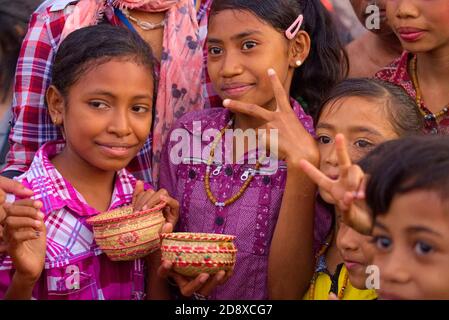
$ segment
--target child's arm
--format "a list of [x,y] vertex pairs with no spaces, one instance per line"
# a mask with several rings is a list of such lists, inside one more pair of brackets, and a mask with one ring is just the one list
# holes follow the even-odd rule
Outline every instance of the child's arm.
[[5,295],[5,299],[30,299],[32,295],[32,291],[41,274],[44,267],[46,248],[46,230],[43,218],[45,217],[39,210],[42,206],[41,202],[28,199],[15,201],[13,204],[5,204],[6,218],[4,221],[4,239],[7,246],[7,250],[14,264],[15,272],[11,283]]
[[271,244],[269,256],[268,276],[269,296],[274,299],[297,299],[302,297],[313,274],[314,263],[313,256],[313,223],[316,186],[300,169],[299,164],[300,160],[304,159],[317,164],[319,160],[319,153],[314,138],[309,134],[298,120],[292,109],[287,95],[280,81],[272,69],[269,73],[277,103],[277,109],[275,113],[254,105],[250,105],[236,101],[227,101],[223,104],[232,111],[243,113],[264,120],[266,123],[264,127],[269,130],[278,130],[278,141],[266,141],[267,146],[271,145],[270,152],[276,142],[278,158],[287,161],[287,180],[279,215]]

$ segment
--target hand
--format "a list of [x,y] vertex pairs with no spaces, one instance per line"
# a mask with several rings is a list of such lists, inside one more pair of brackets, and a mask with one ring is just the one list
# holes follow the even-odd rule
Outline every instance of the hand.
[[313,165],[306,160],[301,160],[300,165],[302,169],[309,177],[313,181],[317,184],[321,192],[326,194],[326,198],[342,212],[343,218],[343,222],[352,228],[363,234],[369,234],[372,227],[372,222],[364,204],[365,194],[366,178],[364,173],[358,165],[353,165],[349,156],[344,136],[338,133],[335,138],[336,147],[339,169],[339,176],[337,180],[333,180],[328,177]]
[[[278,77],[273,69],[269,69],[268,72],[271,82],[277,104],[277,110],[273,112],[266,109],[260,106],[256,105],[228,99],[224,100],[223,105],[235,113],[240,113],[263,120],[266,123],[258,129],[265,129],[266,134],[260,137],[268,150],[276,152],[279,159],[289,161],[302,159],[306,159],[314,164],[318,164],[319,154],[315,139],[310,135],[298,119],[293,110],[290,104],[288,96],[283,87]],[[274,129],[278,130],[278,137],[277,141],[270,141],[270,132]]]
[[171,197],[165,189],[161,189],[156,192],[153,190],[144,191],[144,185],[142,181],[137,181],[133,195],[132,204],[134,211],[146,210],[151,208],[157,205],[162,202],[167,203],[163,210],[163,212],[166,222],[162,228],[162,233],[170,233],[173,229],[177,222],[179,218],[179,202]]
[[172,270],[173,264],[169,261],[163,261],[161,265],[158,270],[158,275],[163,278],[171,277],[177,284],[179,288],[182,295],[186,297],[190,297],[195,293],[207,297],[217,286],[225,283],[232,275],[233,270],[226,272],[222,270],[214,275],[210,275],[206,273],[202,273],[195,278],[186,277],[177,273]]
[[4,211],[3,205],[6,200],[6,193],[11,193],[17,196],[22,197],[30,197],[33,195],[33,191],[26,188],[23,185],[16,181],[0,176],[0,224],[6,216],[5,209]]
[[13,204],[5,204],[5,209],[7,216],[4,222],[4,226],[3,235],[7,250],[12,259],[17,274],[23,279],[27,279],[30,283],[38,280],[44,267],[46,248],[46,230],[44,220],[44,215],[40,210],[42,207],[42,202],[29,199],[15,201]]

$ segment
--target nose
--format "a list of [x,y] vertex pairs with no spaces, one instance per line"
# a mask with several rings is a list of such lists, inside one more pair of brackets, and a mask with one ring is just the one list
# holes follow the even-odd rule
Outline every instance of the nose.
[[222,61],[221,71],[220,73],[222,77],[229,78],[239,75],[243,72],[243,68],[239,56],[238,52],[235,51],[237,50],[228,50],[225,54]]
[[380,254],[376,253],[374,259],[374,264],[378,266],[380,270],[381,281],[385,283],[392,284],[405,284],[410,280],[411,276],[409,271],[410,265],[407,261],[410,261],[410,257],[406,257],[398,248],[393,248],[390,252]]
[[414,6],[413,1],[407,0],[398,0],[395,8],[396,12],[395,13],[396,17],[401,19],[414,18],[418,17],[419,13],[418,9]]
[[335,142],[332,142],[329,146],[330,149],[328,154],[326,158],[325,156],[325,160],[326,164],[331,166],[336,167],[338,166],[338,160],[335,146]]
[[118,137],[124,137],[130,135],[132,132],[132,130],[130,122],[129,115],[127,111],[129,107],[121,107],[119,108],[115,108],[115,112],[111,114],[111,118],[107,129],[108,133],[114,134]]
[[337,245],[340,249],[342,251],[355,251],[359,249],[360,249],[359,242],[361,235],[359,234],[353,229],[349,227],[345,224],[344,223],[340,223],[337,235]]

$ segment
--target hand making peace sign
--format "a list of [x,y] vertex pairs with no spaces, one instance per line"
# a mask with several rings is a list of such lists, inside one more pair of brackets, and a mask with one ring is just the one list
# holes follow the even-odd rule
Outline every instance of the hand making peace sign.
[[369,234],[372,227],[372,220],[366,209],[364,204],[366,181],[366,176],[359,166],[352,164],[348,151],[344,135],[338,133],[335,138],[336,151],[339,169],[339,176],[337,180],[332,180],[312,164],[306,160],[301,160],[300,165],[302,169],[318,186],[321,190],[327,192],[332,199],[332,203],[339,208],[343,216],[343,222],[357,231],[363,234]]

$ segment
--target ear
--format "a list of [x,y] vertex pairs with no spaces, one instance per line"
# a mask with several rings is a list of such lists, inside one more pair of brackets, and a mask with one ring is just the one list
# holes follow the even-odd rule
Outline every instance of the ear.
[[307,58],[310,52],[311,44],[311,40],[307,32],[300,30],[294,39],[290,40],[289,57],[289,66],[292,68],[296,68],[301,66]]
[[46,98],[49,112],[52,120],[55,125],[59,126],[63,126],[63,120],[65,104],[65,100],[63,96],[59,90],[55,86],[51,85],[47,90],[46,94]]

